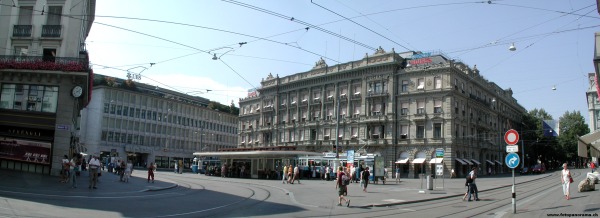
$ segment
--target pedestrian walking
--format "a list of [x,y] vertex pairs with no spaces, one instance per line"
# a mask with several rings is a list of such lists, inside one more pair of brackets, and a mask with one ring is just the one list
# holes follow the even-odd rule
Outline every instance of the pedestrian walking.
[[92,155],[92,156],[88,164],[90,169],[89,174],[89,189],[97,189],[96,185],[98,181],[98,171],[101,165],[100,166],[100,162],[97,158],[96,155]]
[[593,173],[594,173],[596,166],[594,162],[591,162],[590,166],[592,174]]
[[154,182],[154,172],[156,168],[157,167],[155,167],[153,162],[152,161],[148,167],[148,172],[147,181],[149,184],[151,180],[153,184]]
[[468,191],[468,201],[472,201],[471,195],[474,195],[474,199],[475,201],[479,201],[480,200],[478,197],[478,191],[476,183],[478,167],[473,167],[472,170],[468,175],[471,179],[472,180],[469,187],[470,187],[470,191]]
[[339,199],[338,206],[342,206],[342,200],[344,200],[346,204],[346,207],[349,207],[350,203],[350,199],[344,197],[344,193],[345,193],[347,189],[347,185],[349,184],[349,178],[343,170],[343,168],[341,165],[338,169],[336,185],[336,189],[338,193]]
[[118,173],[120,177],[120,181],[123,182],[124,182],[124,181],[123,177],[124,179],[125,170],[127,165],[125,161],[121,160],[119,162],[119,171]]
[[563,169],[561,173],[561,181],[563,189],[563,194],[564,194],[566,199],[569,200],[570,198],[570,183],[572,182],[572,178],[569,170],[566,163],[563,164]]
[[466,186],[466,191],[463,197],[463,201],[465,201],[470,191],[470,186],[472,182],[471,176],[469,175],[466,176],[465,188]]
[[397,167],[396,170],[396,174],[395,172],[396,176],[395,174],[396,178],[396,183],[399,183],[400,181],[400,167]]
[[301,184],[299,178],[300,180],[300,173],[298,165],[297,164],[294,168],[294,177],[292,181],[292,185],[295,179],[295,181],[298,181],[298,184]]
[[61,172],[61,183],[67,183],[69,179],[70,165],[69,159],[67,155],[64,155],[62,160],[61,161],[62,165]]
[[369,183],[370,172],[369,171],[369,167],[366,167],[361,174],[361,185],[363,188],[363,192],[367,192],[367,187]]
[[288,183],[293,184],[294,180],[293,173],[293,168],[291,164],[288,167],[288,173],[287,171],[288,177]]
[[123,181],[128,183],[129,179],[131,176],[131,174],[133,170],[133,163],[132,165],[131,161],[128,161],[125,167],[124,174],[124,176]]
[[176,160],[174,167],[174,173],[178,173],[178,164]]
[[70,166],[71,187],[74,188],[78,187],[77,186],[76,175],[76,171],[80,170],[79,169],[78,164],[77,166],[78,159],[76,155],[74,155],[72,159],[71,159],[69,164]]
[[287,173],[288,168],[287,165],[284,165],[282,173],[283,177],[282,182],[284,184],[286,184],[288,178]]
[[456,175],[456,174],[454,169],[451,169],[451,173],[450,177],[451,179],[457,176]]

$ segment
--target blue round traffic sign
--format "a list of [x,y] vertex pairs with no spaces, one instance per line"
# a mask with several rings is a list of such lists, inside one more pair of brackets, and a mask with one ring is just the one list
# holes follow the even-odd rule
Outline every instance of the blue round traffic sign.
[[520,159],[518,155],[519,154],[514,153],[510,153],[506,156],[505,161],[506,165],[510,168],[513,169],[519,165]]

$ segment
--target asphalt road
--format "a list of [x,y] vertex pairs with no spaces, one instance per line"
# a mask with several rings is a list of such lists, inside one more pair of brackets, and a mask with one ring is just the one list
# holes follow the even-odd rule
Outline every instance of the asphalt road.
[[[404,184],[370,185],[367,193],[362,192],[358,185],[354,184],[349,187],[349,197],[352,201],[350,207],[336,207],[335,185],[332,181],[314,180],[303,180],[301,184],[283,184],[279,181],[269,180],[236,179],[212,177],[193,174],[177,174],[166,172],[156,172],[157,179],[177,184],[171,188],[149,191],[152,184],[145,183],[144,172],[138,171],[134,173],[132,183],[121,183],[115,175],[104,175],[98,190],[78,189],[76,193],[66,188],[62,190],[43,189],[34,191],[22,189],[0,191],[0,217],[194,217],[418,217],[422,216],[433,217],[546,217],[550,214],[597,214],[600,210],[599,198],[597,191],[578,193],[574,183],[572,189],[572,199],[567,201],[562,194],[558,172],[550,172],[544,175],[519,177],[517,188],[517,213],[513,214],[511,202],[511,188],[505,185],[512,182],[512,178],[480,178],[479,185],[481,201],[466,202],[459,196],[447,194],[453,190],[460,190],[463,179],[451,180],[447,181],[445,191],[418,194],[418,180],[407,180]],[[576,182],[584,178],[585,170],[573,170]],[[364,206],[369,204],[352,202],[393,202],[376,206]],[[414,198],[429,199],[422,201],[407,201]],[[384,199],[376,198],[386,194]],[[498,188],[485,188],[493,185]]]

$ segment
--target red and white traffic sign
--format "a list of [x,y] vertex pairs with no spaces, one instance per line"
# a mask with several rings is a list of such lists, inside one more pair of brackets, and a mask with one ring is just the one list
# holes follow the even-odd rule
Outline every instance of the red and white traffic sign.
[[515,145],[519,140],[519,135],[517,131],[513,129],[509,129],[505,134],[504,139],[507,144],[511,145]]

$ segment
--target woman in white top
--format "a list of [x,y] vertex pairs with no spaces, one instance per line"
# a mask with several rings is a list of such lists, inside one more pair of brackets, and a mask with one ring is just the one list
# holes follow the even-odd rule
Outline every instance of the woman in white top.
[[561,180],[564,194],[566,199],[569,200],[570,198],[570,180],[571,176],[570,172],[567,167],[567,163],[564,163],[563,165],[563,169],[561,173]]

